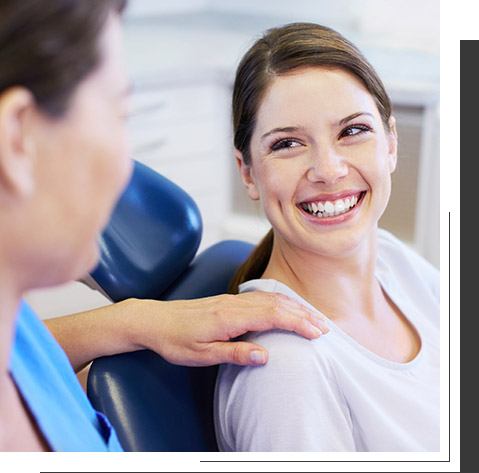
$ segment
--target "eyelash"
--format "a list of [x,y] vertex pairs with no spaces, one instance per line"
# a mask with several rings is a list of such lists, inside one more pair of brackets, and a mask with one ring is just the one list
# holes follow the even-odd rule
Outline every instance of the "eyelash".
[[[356,125],[351,125],[342,130],[340,134],[339,133],[339,138],[353,137],[360,135],[364,133],[372,132],[373,130],[370,126],[363,124],[354,124]],[[294,147],[288,145],[292,143],[303,144],[294,138],[289,137],[287,138],[282,138],[279,140],[274,142],[270,147],[271,151],[280,151],[286,149],[290,149]],[[356,129],[360,131],[352,134],[347,134]]]
[[[342,130],[339,136],[340,138],[345,137],[351,137],[363,134],[369,132],[373,131],[371,127],[367,125],[363,124],[354,124],[356,125],[351,125]],[[358,129],[360,131],[359,132],[352,134],[348,134],[346,133],[354,129]]]
[[279,140],[274,142],[271,146],[271,151],[277,151],[285,149],[290,149],[294,147],[292,146],[287,146],[288,143],[297,143],[301,144],[296,139],[292,138],[283,138]]

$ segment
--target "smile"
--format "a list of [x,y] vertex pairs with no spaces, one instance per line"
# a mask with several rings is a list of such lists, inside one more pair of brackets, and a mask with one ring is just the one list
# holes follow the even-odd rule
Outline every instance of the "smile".
[[362,199],[366,192],[364,191],[349,195],[347,198],[342,198],[335,200],[331,200],[308,202],[302,202],[299,206],[306,212],[319,218],[335,217],[350,212]]

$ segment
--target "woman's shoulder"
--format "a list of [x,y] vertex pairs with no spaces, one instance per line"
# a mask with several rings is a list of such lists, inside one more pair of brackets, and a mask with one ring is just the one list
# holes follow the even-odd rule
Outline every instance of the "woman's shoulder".
[[220,372],[220,379],[227,384],[238,383],[243,386],[262,386],[266,383],[273,383],[276,387],[288,389],[292,382],[297,386],[305,382],[318,378],[323,381],[334,378],[334,346],[331,342],[332,333],[314,340],[309,340],[291,332],[280,330],[270,330],[272,331],[250,333],[242,339],[263,346],[268,352],[268,362],[262,367],[243,367],[231,365],[223,366]]
[[327,357],[333,348],[330,342],[328,343],[329,334],[316,339],[310,340],[290,331],[276,329],[263,332],[254,332],[250,333],[245,337],[249,341],[261,345],[267,348],[270,353],[269,359],[274,362],[277,359],[287,358],[292,362],[299,358],[303,360],[308,359],[313,360],[318,357]]
[[[245,335],[243,339],[262,346],[268,350],[269,358],[267,365],[267,370],[272,372],[276,370],[282,373],[286,371],[301,371],[308,370],[313,366],[318,370],[327,370],[331,368],[331,361],[336,358],[335,353],[339,342],[334,330],[318,339],[310,340],[290,331],[276,329],[262,332],[251,332]],[[280,293],[316,310],[287,285],[274,279],[257,279],[245,282],[240,287],[241,292],[257,290]]]
[[378,230],[378,248],[380,253],[384,256],[389,256],[394,257],[394,255],[406,255],[409,257],[416,257],[421,258],[413,248],[408,244],[403,241],[387,230],[380,228]]
[[[215,419],[220,449],[230,451],[244,451],[253,450],[264,451],[289,449],[306,450],[315,450],[320,430],[328,434],[328,420],[331,413],[336,423],[338,413],[345,412],[338,422],[344,422],[348,412],[336,377],[331,349],[327,339],[331,340],[331,333],[316,340],[307,340],[293,333],[277,330],[266,332],[249,334],[247,339],[268,349],[269,359],[265,366],[255,367],[228,365],[221,366],[217,382],[215,396]],[[319,415],[322,423],[315,423]]]
[[426,267],[433,269],[437,272],[437,269],[416,251],[411,245],[404,242],[387,230],[382,229],[378,229],[378,249],[380,257],[386,260],[400,260],[404,261],[405,259],[412,264],[418,264],[422,267]]
[[378,232],[378,251],[377,274],[382,283],[385,285],[400,287],[407,293],[422,295],[422,299],[427,293],[437,303],[439,299],[440,285],[438,269],[418,253],[411,247],[386,230],[380,229]]

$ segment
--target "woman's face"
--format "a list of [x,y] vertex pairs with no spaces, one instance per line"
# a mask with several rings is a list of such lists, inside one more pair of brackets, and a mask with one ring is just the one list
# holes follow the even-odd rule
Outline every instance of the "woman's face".
[[51,260],[51,274],[47,275],[45,284],[82,276],[96,263],[98,256],[97,236],[106,224],[113,206],[126,183],[131,171],[131,162],[128,157],[125,121],[128,85],[121,54],[121,36],[119,19],[113,13],[107,23],[100,39],[102,59],[98,67],[81,83],[73,96],[66,115],[58,119],[53,119],[39,112],[34,118],[36,160],[38,164],[35,168],[35,198],[31,218],[36,221],[38,245]]
[[355,76],[342,70],[311,67],[276,77],[268,89],[260,105],[250,147],[252,160],[250,166],[245,165],[239,152],[238,161],[242,177],[251,198],[260,200],[266,215],[273,227],[277,241],[295,248],[332,256],[343,256],[352,251],[372,233],[388,202],[391,187],[390,176],[395,167],[397,143],[394,119],[390,124],[390,131],[386,131],[372,96]]

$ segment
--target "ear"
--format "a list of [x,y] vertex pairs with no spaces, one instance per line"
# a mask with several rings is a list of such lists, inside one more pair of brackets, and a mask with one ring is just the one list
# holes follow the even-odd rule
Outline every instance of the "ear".
[[249,196],[253,200],[259,200],[259,193],[255,183],[254,175],[253,170],[251,164],[246,164],[242,154],[239,150],[235,149],[235,157],[241,177],[241,178]]
[[388,145],[388,151],[389,169],[391,174],[396,169],[397,161],[398,139],[396,125],[396,120],[392,115],[389,120],[389,132],[387,133]]
[[34,185],[34,172],[35,150],[29,127],[30,122],[29,117],[36,107],[34,98],[29,91],[21,87],[12,87],[0,95],[0,194],[15,198],[31,196]]

